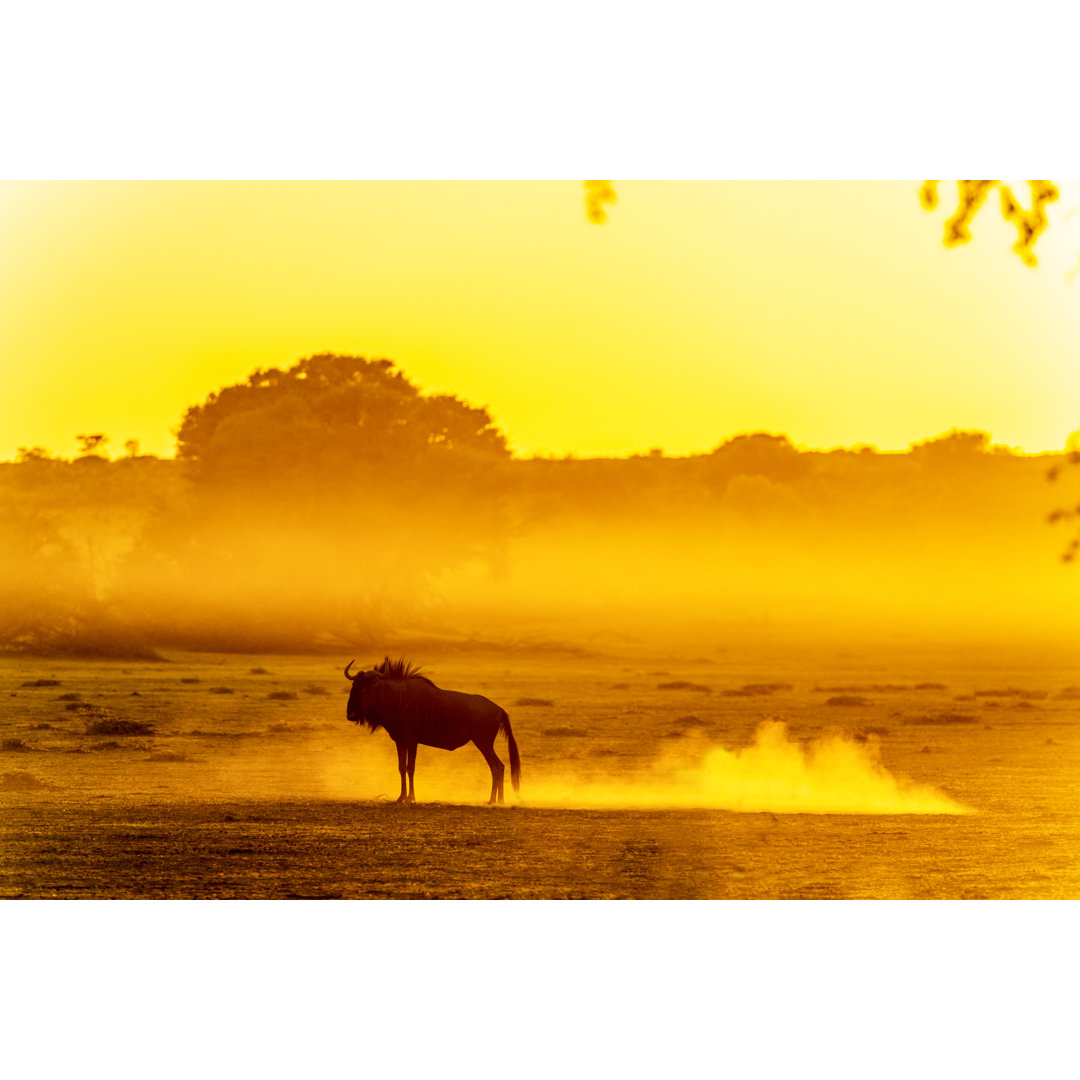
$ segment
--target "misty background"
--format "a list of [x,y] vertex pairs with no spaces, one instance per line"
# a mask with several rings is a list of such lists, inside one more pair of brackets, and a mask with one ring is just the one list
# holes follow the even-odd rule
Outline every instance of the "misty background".
[[175,458],[146,455],[130,440],[114,458],[103,434],[80,435],[81,453],[69,460],[31,446],[0,466],[0,648],[94,656],[151,656],[156,647],[246,651],[374,650],[423,646],[602,649],[606,646],[721,635],[838,639],[905,635],[1030,640],[1058,637],[1074,626],[1078,589],[1066,521],[1077,498],[1072,453],[1027,455],[993,443],[985,432],[951,430],[889,454],[864,446],[824,450],[798,449],[782,433],[718,434],[712,451],[673,458],[658,449],[626,458],[513,457],[487,411],[447,394],[426,394],[388,361],[323,353],[282,369],[261,370],[188,409],[177,431]]

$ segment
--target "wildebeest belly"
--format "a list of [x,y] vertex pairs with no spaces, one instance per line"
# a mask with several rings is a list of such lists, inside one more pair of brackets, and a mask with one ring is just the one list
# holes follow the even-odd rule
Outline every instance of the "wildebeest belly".
[[424,729],[416,736],[416,741],[422,745],[449,750],[454,750],[468,743],[473,736],[471,734],[443,729]]
[[484,696],[441,690],[431,686],[431,692],[417,695],[410,700],[402,733],[407,740],[446,750],[456,749],[475,739],[491,742],[497,732],[502,713],[500,708]]

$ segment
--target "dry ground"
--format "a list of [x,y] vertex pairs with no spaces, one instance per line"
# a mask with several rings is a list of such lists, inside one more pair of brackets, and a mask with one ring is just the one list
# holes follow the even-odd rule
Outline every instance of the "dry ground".
[[[7,898],[945,898],[1080,897],[1080,670],[1040,653],[939,650],[789,650],[721,647],[690,659],[668,655],[526,656],[448,654],[420,657],[440,685],[485,693],[508,708],[522,753],[523,791],[503,808],[487,808],[488,770],[474,747],[448,753],[420,748],[416,806],[394,806],[398,778],[392,746],[384,734],[367,735],[345,722],[344,658],[170,654],[162,663],[1,660],[0,896]],[[733,812],[719,796],[700,805],[661,806],[680,768],[694,768],[711,747],[742,751],[768,716],[784,720],[795,748],[835,731],[847,747],[876,746],[884,769],[940,792],[975,811],[967,814]]]

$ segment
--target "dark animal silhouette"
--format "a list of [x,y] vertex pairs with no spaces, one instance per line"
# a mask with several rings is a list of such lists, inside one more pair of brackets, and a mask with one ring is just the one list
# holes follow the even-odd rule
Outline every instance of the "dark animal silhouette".
[[507,735],[513,789],[518,792],[520,783],[520,759],[507,712],[486,697],[441,689],[405,659],[393,661],[388,658],[371,670],[350,674],[353,661],[345,667],[345,675],[353,683],[347,706],[347,719],[357,724],[365,723],[371,732],[383,727],[397,746],[401,791],[397,802],[415,802],[414,775],[418,744],[453,750],[472,740],[482,753],[491,771],[492,783],[489,804],[504,802],[503,781],[505,767],[493,749],[496,735],[503,731]]

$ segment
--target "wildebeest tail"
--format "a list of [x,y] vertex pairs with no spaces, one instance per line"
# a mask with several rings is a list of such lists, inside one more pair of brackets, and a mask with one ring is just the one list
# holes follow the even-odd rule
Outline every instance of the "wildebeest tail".
[[520,791],[520,759],[517,745],[512,732],[508,715],[503,711],[498,730],[505,733],[507,737],[511,772],[511,780],[514,791]]

